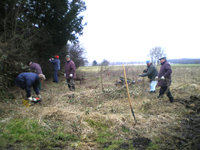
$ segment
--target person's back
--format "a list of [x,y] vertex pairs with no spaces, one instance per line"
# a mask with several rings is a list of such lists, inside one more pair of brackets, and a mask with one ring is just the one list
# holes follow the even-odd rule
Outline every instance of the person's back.
[[32,62],[30,65],[30,70],[32,73],[35,69],[36,72],[35,73],[39,75],[39,74],[43,74],[41,67],[38,63],[36,63]]
[[55,60],[51,60],[49,61],[54,64],[53,65],[54,70],[58,70],[56,71],[60,70],[60,59],[53,59]]
[[60,69],[60,62],[58,54],[57,56],[56,54],[55,59],[52,58],[48,60],[53,64],[54,72],[53,77],[53,81],[51,82],[55,82],[58,83],[58,79],[57,74]]
[[23,72],[25,73],[20,73],[15,80],[15,84],[23,89],[26,89],[27,97],[30,97],[31,93],[31,88],[33,85],[33,88],[37,95],[39,94],[38,84],[39,82],[39,76],[35,73],[27,72]]
[[153,64],[151,64],[148,69],[148,70],[152,70],[150,74],[148,76],[149,79],[151,80],[155,78],[158,74],[158,70],[157,69]]

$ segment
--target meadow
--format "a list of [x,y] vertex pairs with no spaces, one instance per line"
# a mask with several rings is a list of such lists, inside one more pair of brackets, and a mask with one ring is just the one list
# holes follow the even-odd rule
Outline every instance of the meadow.
[[[171,92],[174,97],[174,103],[170,103],[166,95],[161,99],[157,99],[159,88],[158,86],[155,94],[148,93],[149,87],[149,81],[147,77],[138,77],[147,66],[125,66],[126,77],[137,82],[129,85],[129,92],[132,106],[137,122],[136,124],[132,115],[128,99],[126,85],[116,86],[117,81],[124,76],[122,66],[105,66],[81,67],[76,71],[78,78],[85,78],[82,82],[76,80],[76,91],[74,92],[68,90],[65,78],[60,71],[59,84],[52,83],[50,79],[43,82],[42,87],[41,94],[43,98],[42,102],[28,106],[23,105],[20,92],[22,91],[17,87],[10,89],[0,102],[0,149],[55,149],[59,150],[64,149],[81,149],[95,150],[99,149],[112,150],[129,149],[142,150],[179,149],[200,149],[200,117],[199,113],[200,109],[200,80],[199,76],[200,70],[200,65],[172,65],[172,84],[170,87]],[[158,70],[161,66],[157,66]]]

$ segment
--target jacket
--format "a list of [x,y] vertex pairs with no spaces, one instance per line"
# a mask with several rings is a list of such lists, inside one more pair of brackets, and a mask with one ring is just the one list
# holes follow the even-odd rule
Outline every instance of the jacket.
[[15,84],[23,89],[26,89],[26,96],[29,97],[31,96],[31,88],[32,86],[34,90],[37,95],[39,95],[39,90],[38,86],[39,80],[39,76],[35,73],[27,72],[23,72],[25,73],[20,73],[15,80]]
[[30,70],[32,73],[35,69],[36,72],[35,73],[39,75],[39,74],[43,74],[42,70],[39,64],[37,63],[32,62],[30,66]]
[[[66,79],[75,79],[76,77],[76,73],[75,72],[76,68],[74,62],[71,60],[70,60],[65,63],[65,67]],[[73,77],[68,76],[71,74],[73,74]]]
[[158,75],[158,71],[156,67],[152,64],[149,66],[148,67],[146,71],[147,72],[139,76],[143,77],[148,76],[149,79],[152,80]]
[[[158,82],[158,86],[165,87],[172,85],[171,84],[171,76],[172,70],[170,64],[166,61],[162,63],[161,62],[161,67],[159,72],[158,77],[160,80]],[[160,79],[163,75],[165,78],[164,80]]]
[[55,60],[50,60],[50,61],[53,65],[54,70],[58,70],[56,71],[60,70],[60,59],[53,59]]

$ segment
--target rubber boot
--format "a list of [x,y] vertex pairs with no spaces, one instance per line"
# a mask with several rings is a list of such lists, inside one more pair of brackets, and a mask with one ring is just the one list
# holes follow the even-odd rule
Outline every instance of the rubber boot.
[[38,85],[40,91],[41,89],[41,85],[42,83],[40,81]]

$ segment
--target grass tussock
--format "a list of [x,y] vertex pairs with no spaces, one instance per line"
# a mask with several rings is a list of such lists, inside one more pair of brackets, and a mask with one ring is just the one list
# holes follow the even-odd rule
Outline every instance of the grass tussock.
[[[172,78],[171,92],[175,99],[173,105],[165,95],[163,99],[157,99],[159,88],[156,89],[156,94],[152,94],[148,93],[148,79],[137,77],[146,66],[138,66],[126,67],[126,76],[132,80],[137,81],[136,84],[129,85],[129,92],[131,99],[131,104],[137,120],[136,125],[132,115],[127,95],[126,86],[121,86],[117,87],[115,84],[121,75],[123,78],[123,71],[122,67],[106,66],[101,71],[101,67],[84,67],[77,70],[77,75],[86,79],[81,82],[76,82],[76,92],[70,92],[63,77],[59,77],[59,83],[57,84],[46,81],[42,84],[42,89],[41,93],[43,100],[41,104],[32,105],[28,108],[23,106],[21,96],[18,88],[13,88],[11,93],[16,99],[4,98],[0,103],[0,138],[1,142],[0,147],[2,149],[16,148],[23,149],[66,149],[72,147],[79,149],[131,149],[135,148],[144,149],[161,149],[180,148],[177,143],[170,144],[163,141],[173,141],[175,137],[180,140],[181,134],[176,131],[181,131],[181,121],[185,115],[198,115],[198,103],[189,100],[191,95],[196,95],[198,100],[200,90],[198,74],[199,68],[189,66],[185,67],[177,66],[172,66],[173,71]],[[176,137],[172,134],[177,132]]]

